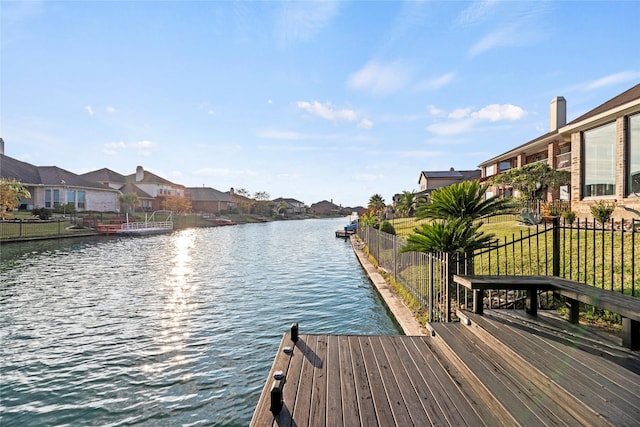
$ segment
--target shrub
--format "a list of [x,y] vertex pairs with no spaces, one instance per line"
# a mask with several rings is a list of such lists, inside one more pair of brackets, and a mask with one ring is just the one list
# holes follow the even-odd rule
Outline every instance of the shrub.
[[51,218],[52,212],[50,209],[44,208],[38,208],[32,210],[32,215],[35,216],[39,217],[39,219],[44,220],[48,220]]
[[591,212],[596,221],[603,225],[610,220],[612,214],[616,206],[616,201],[609,202],[602,200],[591,206]]
[[571,210],[568,210],[563,212],[562,216],[565,223],[566,224],[571,224],[575,221],[576,217],[576,216],[575,212]]
[[383,221],[380,227],[380,231],[382,231],[389,234],[396,235],[396,233],[395,229],[392,224],[388,221],[384,220],[386,221]]

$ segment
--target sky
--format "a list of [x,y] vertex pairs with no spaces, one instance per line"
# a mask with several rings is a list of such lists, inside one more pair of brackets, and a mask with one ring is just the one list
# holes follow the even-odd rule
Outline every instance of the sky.
[[371,196],[378,193],[390,204],[395,193],[417,190],[421,171],[477,169],[478,164],[549,131],[549,104],[556,95],[566,97],[568,122],[640,82],[640,1],[412,1],[264,2],[224,1],[0,1],[0,135],[5,141],[5,155],[39,166],[55,166],[80,174],[105,167],[127,176],[139,166],[177,184],[268,193],[272,197],[294,198],[309,205],[326,199],[342,206],[366,206]]

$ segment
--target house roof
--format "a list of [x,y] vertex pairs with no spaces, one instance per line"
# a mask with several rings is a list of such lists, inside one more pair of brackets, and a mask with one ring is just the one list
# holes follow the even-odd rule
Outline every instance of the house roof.
[[125,176],[121,174],[107,168],[103,168],[98,170],[93,171],[80,175],[87,179],[98,182],[104,182],[123,183],[126,181]]
[[37,166],[0,154],[0,175],[4,178],[12,178],[21,182],[26,185],[71,186],[103,190],[116,191],[107,186],[91,180],[61,168],[54,166]]
[[230,202],[231,198],[229,192],[222,192],[213,188],[207,187],[188,187],[186,190],[187,194],[190,194],[192,201],[213,201]]
[[538,145],[542,145],[551,141],[555,138],[560,138],[564,130],[568,128],[575,127],[576,124],[587,121],[607,112],[615,109],[629,103],[640,99],[640,83],[624,92],[598,106],[568,123],[560,129],[549,132],[507,151],[479,164],[482,167],[496,162],[497,161],[511,157],[519,152],[522,152],[524,148],[534,148]]
[[155,198],[142,190],[134,184],[132,183],[127,183],[119,189],[123,194],[129,193],[133,193],[137,195],[139,199],[151,199]]
[[142,180],[138,181],[137,178],[137,173],[130,174],[124,177],[126,183],[141,184],[141,183],[150,184],[161,184],[169,186],[181,188],[186,188],[182,185],[176,184],[168,180],[146,170],[144,170]]
[[301,205],[304,203],[300,201],[292,198],[281,198],[281,197],[273,200],[274,203],[284,202],[293,206]]
[[312,208],[318,207],[322,207],[341,208],[337,205],[336,205],[333,203],[326,200],[324,200],[313,204],[311,207]]
[[426,177],[424,178],[433,179],[455,179],[468,180],[479,179],[481,176],[481,169],[471,170],[465,170],[457,171],[452,168],[447,171],[423,171],[420,173]]
[[609,100],[579,117],[567,124],[569,126],[576,123],[581,122],[626,104],[635,100],[640,99],[640,83],[624,92]]

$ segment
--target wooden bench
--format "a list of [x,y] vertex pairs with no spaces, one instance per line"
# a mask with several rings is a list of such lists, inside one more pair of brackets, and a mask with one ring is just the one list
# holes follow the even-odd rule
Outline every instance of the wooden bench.
[[473,313],[482,314],[484,291],[491,289],[518,290],[523,290],[527,292],[526,303],[526,312],[533,315],[537,314],[537,294],[541,291],[552,291],[557,295],[564,296],[568,301],[569,307],[569,321],[577,324],[579,320],[579,303],[583,303],[611,311],[618,314],[622,317],[622,346],[635,350],[640,349],[640,298],[630,296],[581,283],[553,276],[514,276],[454,275],[453,281],[473,291]]
[[482,314],[483,310],[483,303],[484,291],[497,289],[504,290],[522,290],[526,291],[526,312],[533,315],[537,314],[538,297],[538,292],[553,290],[554,286],[550,282],[549,277],[541,276],[482,276],[468,275],[466,276],[454,275],[453,281],[473,291],[473,313]]

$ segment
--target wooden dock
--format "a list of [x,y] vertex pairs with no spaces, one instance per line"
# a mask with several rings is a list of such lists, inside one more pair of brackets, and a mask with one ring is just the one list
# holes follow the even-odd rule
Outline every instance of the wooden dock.
[[638,425],[640,418],[640,354],[606,340],[586,327],[567,323],[544,313],[534,317],[522,311],[488,310],[483,317],[472,313],[463,322],[433,324],[434,336],[367,336],[298,334],[297,325],[284,335],[251,422],[251,426],[423,426],[430,425],[471,426],[563,425],[606,426]]

